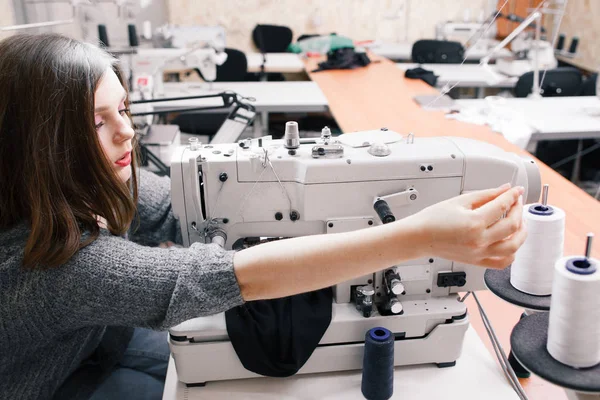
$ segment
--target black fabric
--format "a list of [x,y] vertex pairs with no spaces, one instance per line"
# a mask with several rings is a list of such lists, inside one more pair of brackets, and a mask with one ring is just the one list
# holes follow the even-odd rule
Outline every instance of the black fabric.
[[249,302],[225,312],[226,323],[228,335],[241,363],[247,370],[261,375],[275,377],[285,377],[293,375],[301,368],[310,357],[330,324],[332,313],[332,289],[328,288],[321,290],[278,299]]
[[311,72],[317,72],[325,70],[346,69],[353,69],[366,66],[371,63],[371,61],[365,52],[357,52],[352,48],[341,48],[327,52],[327,60],[318,64],[319,67]]
[[[539,81],[541,82],[543,77],[542,90],[543,90],[542,97],[577,96],[580,92],[582,81],[582,74],[578,69],[571,67],[558,67],[558,68],[547,70],[544,77],[544,71],[539,71]],[[527,97],[531,92],[533,84],[533,70],[522,75],[518,80],[514,90],[516,97]]]
[[424,69],[420,67],[416,67],[418,68],[409,69],[405,71],[405,77],[412,79],[420,79],[422,80],[431,86],[435,87],[437,80],[438,76],[435,75],[432,71]]
[[452,41],[432,40],[424,39],[416,41],[413,45],[411,55],[413,62],[420,63],[461,63],[464,58],[464,49],[461,43]]
[[278,52],[286,52],[288,47],[292,43],[293,33],[290,27],[274,25],[262,25],[258,24],[252,31],[252,37],[254,44],[259,50],[261,53]]

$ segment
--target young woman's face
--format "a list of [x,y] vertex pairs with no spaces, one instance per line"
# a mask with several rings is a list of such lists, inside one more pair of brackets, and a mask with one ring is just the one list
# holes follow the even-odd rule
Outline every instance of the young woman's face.
[[134,133],[130,119],[126,113],[127,111],[125,104],[126,93],[114,71],[109,67],[99,82],[95,95],[95,124],[99,139],[106,156],[111,163],[113,168],[119,177],[123,182],[127,181],[131,176],[131,163],[132,141]]

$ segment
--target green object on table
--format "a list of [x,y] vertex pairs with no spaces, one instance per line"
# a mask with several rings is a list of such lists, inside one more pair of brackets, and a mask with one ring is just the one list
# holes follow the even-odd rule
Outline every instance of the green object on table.
[[354,48],[353,41],[347,37],[335,35],[327,35],[325,36],[311,37],[295,43],[290,44],[288,47],[288,52],[297,53],[297,54],[301,53],[314,52],[324,54],[330,51],[342,48]]

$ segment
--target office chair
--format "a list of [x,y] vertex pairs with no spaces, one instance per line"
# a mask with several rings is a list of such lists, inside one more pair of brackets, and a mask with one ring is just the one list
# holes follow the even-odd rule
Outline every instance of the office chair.
[[[290,27],[274,25],[265,25],[257,24],[252,32],[253,43],[262,54],[267,53],[271,53],[286,52],[293,39],[293,33]],[[263,76],[270,81],[284,81],[285,79],[282,73],[266,73],[262,71],[254,76],[249,76],[248,79],[253,80],[260,80]]]
[[[568,178],[572,178],[574,165],[574,160],[567,163],[560,162],[577,153],[580,142],[584,149],[594,144],[595,140],[557,140],[555,141],[540,141],[536,149],[536,157],[553,168],[562,175]],[[578,69],[571,67],[561,67],[550,70],[547,70],[542,85],[542,97],[576,96],[581,92],[582,82],[582,74]],[[533,72],[527,72],[520,77],[515,87],[515,97],[526,97],[531,93],[533,82]],[[574,179],[585,179],[588,172],[597,169],[592,158],[583,156],[580,174]],[[539,73],[540,82],[544,75],[544,71],[542,69]]]
[[578,95],[581,96],[596,96],[596,87],[598,75],[598,73],[594,73],[583,80]]
[[288,46],[292,43],[293,33],[290,27],[273,25],[262,25],[258,24],[252,31],[252,37],[254,44],[262,53],[277,52],[286,52]]
[[[577,96],[581,88],[582,80],[582,74],[578,69],[571,67],[558,67],[558,68],[547,70],[542,84],[542,97]],[[514,92],[516,97],[526,97],[531,93],[533,82],[533,70],[524,74],[519,78],[515,87]],[[539,70],[539,80],[541,81],[545,71]]]
[[[245,53],[235,49],[227,48],[223,51],[227,54],[227,59],[224,64],[217,66],[216,82],[234,82],[245,81],[248,67],[247,59]],[[199,69],[194,69],[203,80],[204,78]]]
[[[177,116],[169,123],[178,125],[182,133],[186,134],[201,135],[212,137],[219,129],[227,118],[227,113],[185,113]],[[217,72],[215,82],[238,82],[246,80],[247,72],[247,60],[244,53],[235,49],[227,48],[224,50],[227,55],[227,59],[225,63],[217,67]],[[194,70],[202,77],[201,72],[197,69]]]
[[429,63],[446,63],[450,64],[461,63],[464,58],[464,49],[461,43],[452,41],[434,40],[423,39],[416,41],[413,45],[411,53],[412,61],[420,64]]

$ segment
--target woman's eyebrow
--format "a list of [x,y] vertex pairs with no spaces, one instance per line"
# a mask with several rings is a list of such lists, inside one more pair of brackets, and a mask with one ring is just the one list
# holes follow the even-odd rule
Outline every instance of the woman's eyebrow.
[[[101,106],[94,109],[95,114],[96,113],[100,113],[110,108],[110,106]],[[120,103],[124,101],[126,99],[127,95],[127,94],[124,90],[123,93]]]

